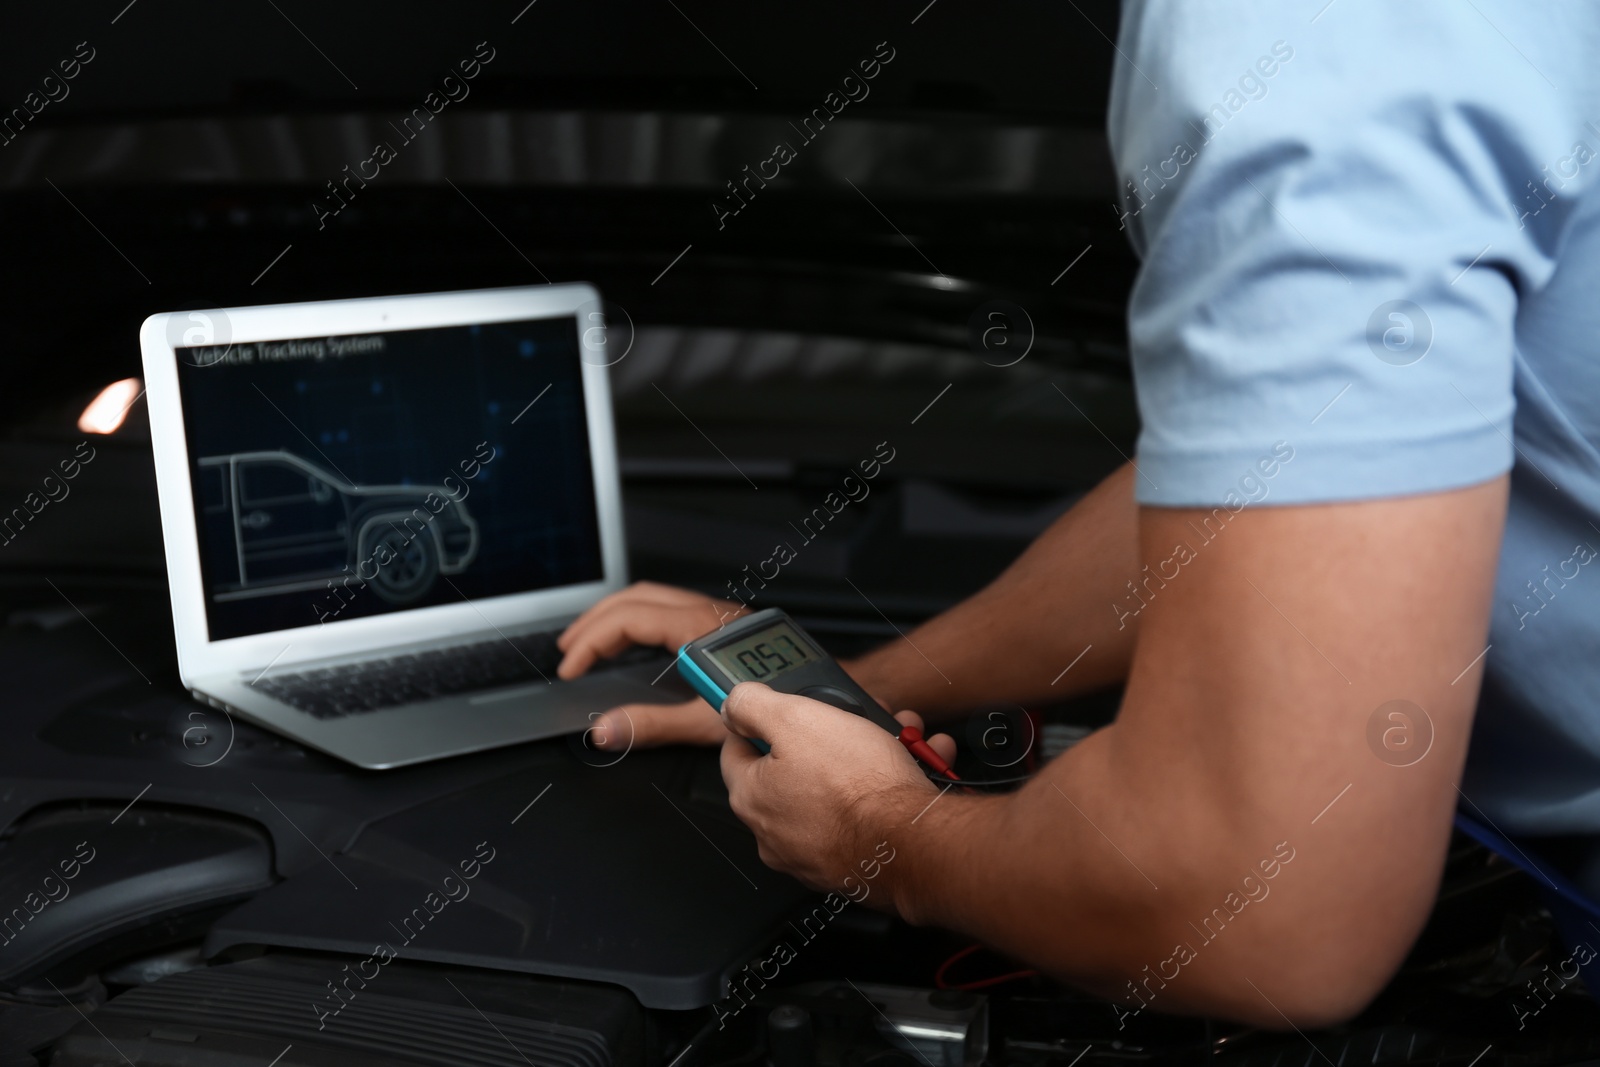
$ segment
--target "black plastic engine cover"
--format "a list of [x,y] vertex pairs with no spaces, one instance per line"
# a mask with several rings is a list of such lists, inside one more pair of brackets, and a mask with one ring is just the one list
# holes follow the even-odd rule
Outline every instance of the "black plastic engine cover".
[[[0,833],[16,832],[0,886],[0,909],[23,905],[36,880],[72,857],[80,840],[101,847],[87,827],[26,844],[39,812],[79,806],[108,843],[131,833],[127,849],[102,848],[63,904],[49,904],[12,946],[0,943],[0,983],[30,984],[29,999],[60,1002],[43,977],[62,985],[157,946],[204,939],[208,958],[230,960],[263,948],[335,952],[357,967],[383,942],[402,959],[608,983],[630,990],[647,1008],[702,1008],[722,996],[727,981],[812,894],[761,864],[753,837],[728,808],[715,750],[588,751],[574,738],[559,738],[383,772],[362,771],[203,707],[166,685],[146,682],[105,638],[146,659],[133,642],[140,634],[171,636],[163,604],[141,601],[97,616],[106,636],[85,625],[7,631],[0,650],[10,701],[0,721]],[[108,889],[104,913],[75,896],[91,874]],[[167,833],[157,812],[189,812],[198,834]],[[83,909],[71,923],[53,927],[38,924],[67,905]],[[133,926],[126,944],[100,920],[114,912]],[[165,912],[151,895],[198,892]],[[25,965],[10,954],[30,942],[41,955]],[[94,957],[73,955],[94,941]]]
[[237,946],[261,945],[334,952],[382,966],[384,956],[604,982],[627,987],[647,1008],[700,1008],[723,995],[725,981],[811,895],[800,884],[760,863],[753,836],[731,815],[714,752],[638,751],[614,766],[599,769],[571,759],[532,765],[523,773],[487,781],[374,823],[349,847],[259,895],[218,921],[204,947],[212,958]]
[[266,833],[241,819],[191,810],[144,807],[121,812],[118,807],[92,804],[39,810],[13,826],[0,849],[0,985],[0,989],[15,990],[36,984],[48,993],[47,974],[68,986],[118,957],[199,936],[219,910],[272,884],[272,853]]
[[389,1064],[596,1067],[642,1062],[643,1011],[624,991],[597,986],[392,962],[362,988],[351,988],[347,1005],[337,1017],[319,1016],[312,1006],[328,997],[327,982],[342,978],[341,963],[336,959],[271,957],[180,973],[128,992],[106,1004],[55,1044],[51,1061],[54,1067],[87,1067],[134,1061],[144,1067],[195,1067],[252,1063],[289,1067],[378,1067]]

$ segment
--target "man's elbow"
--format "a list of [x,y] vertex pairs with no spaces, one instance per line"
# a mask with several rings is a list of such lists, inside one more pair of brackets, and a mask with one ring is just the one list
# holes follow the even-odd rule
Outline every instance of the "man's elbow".
[[[1429,863],[1383,864],[1370,852],[1361,853],[1374,863],[1370,872],[1332,851],[1295,870],[1295,881],[1279,881],[1268,898],[1252,902],[1232,921],[1221,925],[1196,952],[1195,999],[1186,1009],[1276,1030],[1321,1028],[1345,1022],[1361,1014],[1384,990],[1401,967],[1432,912],[1438,885],[1437,869]],[[1161,928],[1194,929],[1187,917],[1197,910],[1192,901],[1209,899],[1197,886],[1193,893],[1177,893],[1192,902],[1187,907],[1164,905]]]
[[1227,1016],[1261,1028],[1311,1030],[1346,1022],[1360,1014],[1383,991],[1402,961],[1412,939],[1402,933],[1390,938],[1374,930],[1351,930],[1332,935],[1276,937],[1270,945],[1259,945],[1214,980],[1213,989],[1220,1002],[1206,1008],[1207,1013]]
[[1236,1011],[1224,1011],[1220,1014],[1235,1016],[1238,1021],[1264,1029],[1309,1031],[1347,1022],[1361,1013],[1385,987],[1386,979],[1355,975],[1343,977],[1330,974],[1319,974],[1314,965],[1291,980],[1270,986],[1258,983],[1254,989],[1246,985],[1243,997],[1236,999]]
[[[1264,1029],[1310,1031],[1346,1022],[1361,1014],[1383,991],[1405,957],[1416,931],[1408,929],[1378,930],[1372,924],[1335,927],[1318,924],[1316,916],[1300,916],[1304,921],[1291,925],[1281,922],[1216,935],[1213,941],[1187,940],[1159,964],[1146,965],[1155,954],[1151,941],[1132,948],[1112,970],[1093,977],[1060,969],[1062,977],[1112,1001],[1123,1012],[1160,1011],[1225,1019]],[[1152,926],[1174,926],[1166,919],[1154,919]],[[1044,970],[1052,969],[1046,960],[1035,960]]]

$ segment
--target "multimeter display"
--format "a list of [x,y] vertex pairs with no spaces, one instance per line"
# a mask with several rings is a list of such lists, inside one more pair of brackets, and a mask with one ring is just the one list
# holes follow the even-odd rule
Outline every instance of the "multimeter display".
[[[714,710],[722,711],[731,691],[742,682],[761,682],[775,691],[805,697],[869,720],[895,736],[918,760],[937,771],[948,784],[957,781],[954,772],[912,727],[901,725],[830,656],[779,608],[767,608],[735,620],[702,637],[682,644],[676,662],[678,672]],[[766,741],[751,736],[747,741],[763,755],[772,751]]]
[[701,638],[686,643],[680,648],[677,663],[679,672],[713,708],[720,710],[730,691],[743,682],[760,682],[779,692],[805,696],[867,718],[897,735],[901,726],[868,694],[794,621],[778,608],[767,608],[734,621]]
[[779,622],[723,645],[705,648],[705,654],[737,681],[767,681],[774,677],[821,658],[818,652],[787,622]]

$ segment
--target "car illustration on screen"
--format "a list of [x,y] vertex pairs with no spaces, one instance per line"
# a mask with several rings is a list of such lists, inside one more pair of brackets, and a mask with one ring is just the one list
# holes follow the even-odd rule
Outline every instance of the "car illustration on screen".
[[459,573],[471,564],[479,549],[479,528],[463,503],[442,485],[359,485],[285,450],[210,455],[197,460],[196,495],[214,600],[225,601],[324,587],[329,581],[356,576],[388,604],[408,604],[427,596],[439,576]]

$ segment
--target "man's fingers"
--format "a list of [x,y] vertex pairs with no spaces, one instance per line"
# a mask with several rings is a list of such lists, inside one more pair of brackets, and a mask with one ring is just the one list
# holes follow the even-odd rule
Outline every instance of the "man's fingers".
[[918,712],[910,710],[902,710],[892,716],[903,726],[913,726],[920,732],[924,732],[925,727],[924,721]]
[[706,612],[687,611],[681,606],[638,603],[616,603],[605,609],[593,608],[588,622],[567,644],[564,657],[557,671],[560,678],[569,679],[579,676],[591,667],[597,659],[614,656],[633,645],[653,645],[665,647],[675,652],[681,644],[717,627],[708,601],[704,601],[708,606]]
[[940,733],[926,739],[928,744],[948,764],[953,765],[957,755],[957,744],[949,734]]
[[930,737],[926,737],[924,720],[916,711],[903,710],[894,714],[894,718],[904,726],[911,726],[924,733],[925,740],[947,764],[952,764],[956,758],[957,748],[956,743],[950,735],[941,733]]
[[[650,582],[638,582],[603,598],[572,622],[557,640],[557,645],[563,652],[592,624],[596,617],[618,606],[648,605],[691,610],[698,604],[715,603],[712,599],[690,591]],[[709,615],[716,615],[712,610]]]
[[724,781],[729,787],[730,799],[736,815],[740,814],[743,784],[752,764],[762,757],[749,741],[725,730],[720,759],[720,767]]
[[587,732],[587,742],[598,750],[610,752],[675,744],[715,745],[728,735],[720,716],[703,701],[698,699],[675,705],[631,704],[609,710],[597,719]]
[[781,731],[781,722],[793,707],[795,701],[807,698],[776,692],[760,682],[743,682],[734,687],[724,704],[723,717],[729,731],[741,737],[761,739],[771,745],[774,731]]
[[557,667],[557,677],[568,680],[581,676],[600,659],[612,657],[623,651],[633,643],[655,643],[633,635],[619,626],[605,631],[596,631],[581,639],[568,649]]
[[783,738],[804,734],[815,736],[819,731],[833,738],[861,730],[867,736],[876,735],[888,738],[887,732],[865,719],[806,696],[775,691],[760,682],[742,682],[734,687],[724,704],[723,718],[728,730],[741,737],[761,740],[776,749],[784,744]]
[[592,607],[567,627],[557,639],[557,648],[566,653],[592,639],[595,633],[614,628],[614,620],[625,617],[643,608],[659,609],[675,607],[642,596],[629,589],[604,599]]

